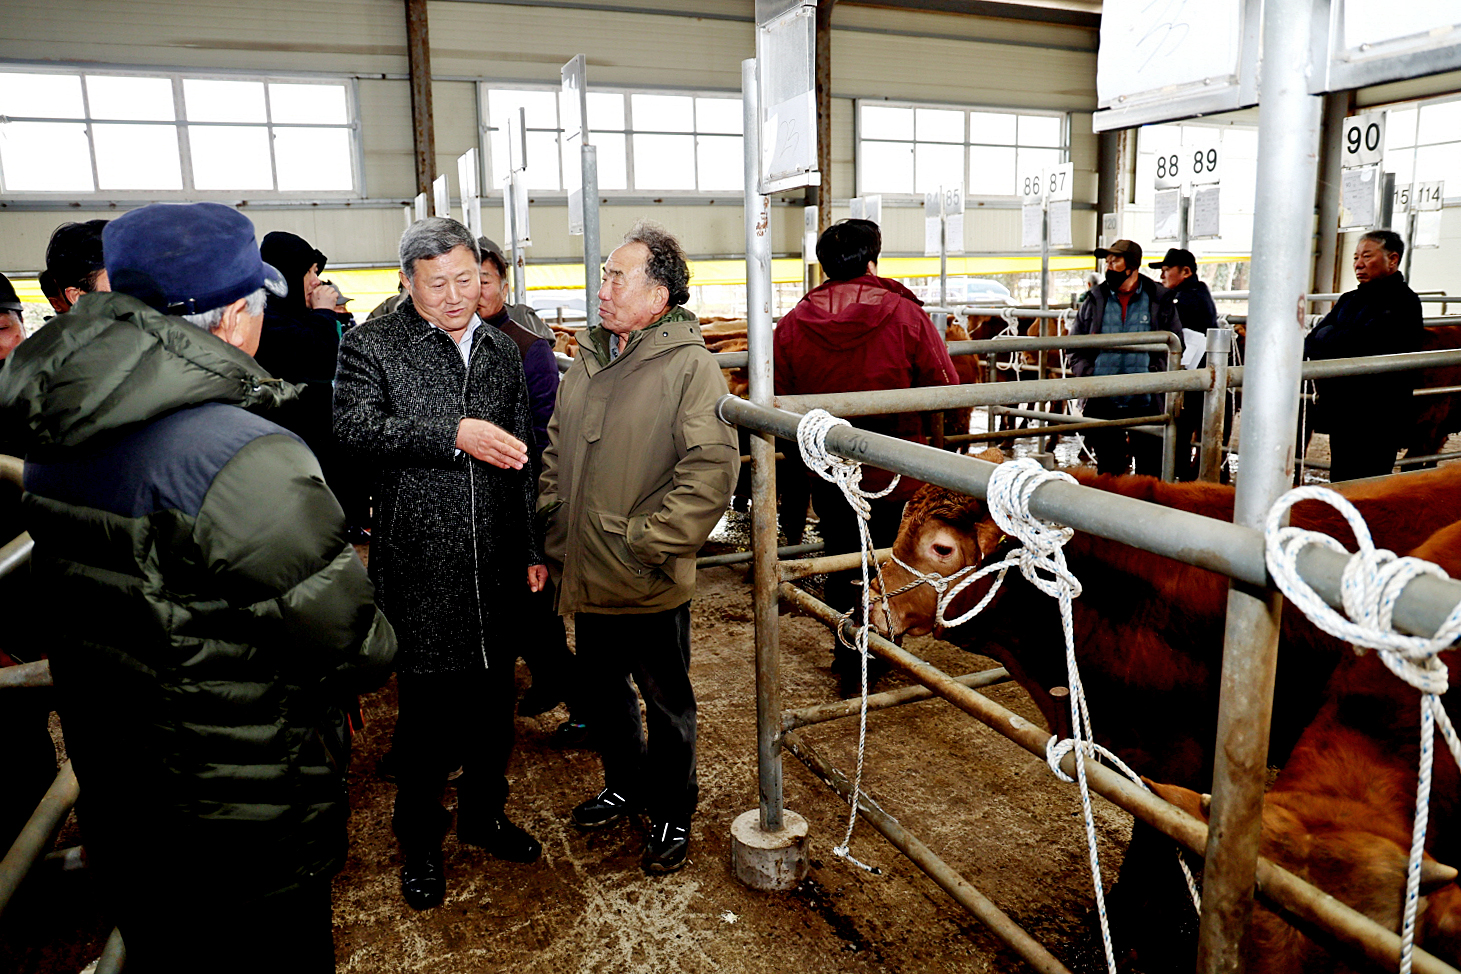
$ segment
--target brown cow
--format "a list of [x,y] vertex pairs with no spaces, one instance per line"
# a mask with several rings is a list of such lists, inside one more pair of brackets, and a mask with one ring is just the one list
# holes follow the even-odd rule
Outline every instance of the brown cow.
[[[1406,440],[1405,457],[1427,456],[1439,453],[1450,435],[1461,431],[1461,392],[1417,397],[1415,422],[1410,435]],[[1426,333],[1422,348],[1426,351],[1461,348],[1461,325],[1449,325],[1424,329]],[[1417,379],[1417,387],[1448,387],[1461,386],[1461,366],[1442,366],[1421,371]]]
[[[1297,743],[1290,758],[1265,798],[1261,854],[1391,930],[1400,931],[1417,780],[1419,692],[1390,673],[1377,653],[1345,655],[1328,684],[1324,706]],[[1255,909],[1246,968],[1252,974],[1349,971],[1303,933],[1260,903]],[[1428,856],[1422,865],[1422,899],[1415,942],[1453,965],[1461,964],[1461,889],[1455,882],[1456,870]],[[1461,777],[1448,749],[1437,741],[1426,848],[1447,863],[1461,853],[1461,838],[1450,829],[1461,797]],[[1438,532],[1410,554],[1433,561],[1461,577],[1461,521]],[[1206,797],[1177,786],[1151,783],[1160,796],[1206,820]],[[1461,719],[1461,700],[1448,693],[1443,699],[1453,720]],[[1461,654],[1447,649],[1440,657],[1454,673]]]

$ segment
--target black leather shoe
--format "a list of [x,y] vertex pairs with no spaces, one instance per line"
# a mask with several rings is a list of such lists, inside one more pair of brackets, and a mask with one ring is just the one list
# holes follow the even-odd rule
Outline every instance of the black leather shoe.
[[563,694],[546,681],[535,680],[519,701],[517,714],[522,717],[538,716],[554,709],[563,701]]
[[477,822],[465,829],[459,824],[457,832],[459,841],[483,848],[497,858],[512,862],[529,863],[536,861],[542,853],[541,844],[524,830],[513,823],[502,813],[483,822]]
[[416,855],[404,854],[400,877],[402,894],[408,905],[417,910],[425,910],[439,905],[443,902],[446,888],[442,853],[440,849]]
[[560,724],[551,734],[549,740],[553,746],[563,748],[582,748],[590,745],[590,729],[588,724],[570,719]]
[[679,824],[667,821],[653,823],[642,861],[644,872],[651,874],[662,874],[677,871],[686,864],[689,845],[689,824]]
[[634,810],[635,806],[631,801],[618,793],[606,788],[594,797],[576,806],[570,814],[575,825],[583,829],[591,829],[603,827],[618,821]]

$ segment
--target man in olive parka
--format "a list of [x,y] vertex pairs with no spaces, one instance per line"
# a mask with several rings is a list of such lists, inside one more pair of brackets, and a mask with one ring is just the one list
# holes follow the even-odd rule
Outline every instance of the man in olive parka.
[[86,849],[128,951],[128,966],[139,970],[334,971],[329,881],[346,857],[348,722],[358,694],[383,683],[396,647],[392,627],[374,605],[372,584],[345,535],[345,518],[300,438],[264,417],[296,392],[254,362],[267,287],[283,282],[260,258],[251,221],[227,205],[198,203],[148,205],[107,224],[103,246],[114,293],[89,293],[17,349],[0,374],[0,421],[21,430],[25,452],[23,518],[35,541],[34,571],[51,631],[50,660],[67,747],[80,786],[78,811]]

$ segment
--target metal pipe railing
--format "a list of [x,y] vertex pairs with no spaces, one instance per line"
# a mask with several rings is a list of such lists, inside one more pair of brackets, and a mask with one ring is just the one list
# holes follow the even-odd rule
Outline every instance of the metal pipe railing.
[[79,792],[76,778],[71,764],[69,760],[60,767],[56,778],[48,789],[30,818],[0,863],[0,916],[4,913],[20,885],[33,867],[45,854],[75,803]]
[[23,459],[7,455],[0,455],[0,480],[8,481],[18,486],[23,486]]
[[[1028,507],[1036,516],[1223,574],[1253,586],[1270,587],[1262,534],[1253,529],[1079,485],[1050,481],[1035,490]],[[860,429],[838,426],[828,432],[825,445],[835,454],[981,498],[985,497],[995,464]],[[1406,632],[1428,636],[1435,633],[1461,598],[1461,582],[1422,576],[1410,582],[1396,602],[1393,622]],[[717,407],[723,420],[792,440],[801,416],[781,409],[763,407],[726,395]],[[1330,605],[1341,607],[1340,579],[1347,557],[1312,544],[1298,556],[1299,573]]]
[[[1231,290],[1229,291],[1214,291],[1210,293],[1214,300],[1248,300],[1251,292],[1247,290]],[[1304,295],[1303,300],[1310,302],[1329,302],[1336,301],[1344,295],[1340,293],[1312,293]],[[1419,300],[1424,303],[1446,303],[1461,302],[1461,297],[1446,295],[1418,295]]]
[[50,670],[49,660],[44,659],[26,663],[0,667],[0,689],[15,688],[35,688],[52,686],[53,682]]
[[[748,563],[754,560],[755,553],[750,550],[699,557],[696,561],[696,569],[726,566]],[[777,549],[778,559],[823,551],[824,545],[822,541],[793,546],[784,546]]]
[[4,578],[28,563],[33,553],[34,543],[28,533],[23,533],[0,548],[0,579]]
[[[1259,858],[1257,866],[1257,889],[1268,901],[1302,924],[1328,932],[1337,943],[1392,971],[1399,961],[1399,936],[1270,861]],[[1032,754],[1044,758],[1052,734],[993,701],[875,633],[869,633],[869,650],[903,673]],[[1200,855],[1206,853],[1208,826],[1105,765],[1087,759],[1085,769],[1091,790]],[[842,615],[789,583],[781,585],[781,596],[836,631],[843,623]],[[1454,968],[1418,948],[1414,952],[1413,971],[1429,974],[1458,974]],[[1071,751],[1061,761],[1061,769],[1070,777],[1076,777],[1076,751]],[[794,731],[786,734],[788,750],[794,750],[799,740]]]
[[[860,715],[862,703],[861,698],[851,698],[784,712],[781,725],[784,731]],[[933,698],[937,694],[923,686],[908,686],[867,696],[866,705],[868,712],[892,708]],[[999,667],[951,678],[957,683],[975,689],[1007,682],[1012,678],[1005,668]]]

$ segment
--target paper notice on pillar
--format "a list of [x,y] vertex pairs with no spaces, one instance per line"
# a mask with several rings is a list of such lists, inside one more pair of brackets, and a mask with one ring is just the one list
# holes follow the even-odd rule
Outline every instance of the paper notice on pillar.
[[1038,204],[1022,206],[1022,218],[1021,247],[1027,249],[1040,249],[1042,241],[1043,221],[1043,207]]
[[1415,249],[1427,249],[1441,247],[1441,218],[1442,214],[1440,210],[1420,211],[1415,216],[1414,238],[1411,245]]
[[1073,241],[1071,223],[1072,204],[1069,200],[1053,202],[1049,204],[1049,245],[1053,248],[1073,248]]
[[942,216],[941,195],[938,191],[924,193],[925,238],[924,245],[924,257],[938,257],[942,248]]
[[964,251],[964,213],[962,212],[952,213],[946,217],[945,239],[946,239],[947,253],[951,255],[962,255]]
[[569,235],[579,235],[583,234],[584,213],[582,155],[581,137],[576,135],[565,137],[562,157],[563,177],[564,187],[568,196]]
[[1206,337],[1203,333],[1183,327],[1184,349],[1182,356],[1182,368],[1187,369],[1195,369],[1198,365],[1206,352]]
[[767,116],[762,128],[763,166],[762,177],[768,181],[782,179],[794,174],[816,171],[815,114],[815,94],[809,91],[773,106]]
[[1220,237],[1220,188],[1217,184],[1208,186],[1197,186],[1193,187],[1191,225],[1189,235],[1190,239],[1214,239]]
[[1343,169],[1341,188],[1340,230],[1367,230],[1373,228],[1377,219],[1377,193],[1379,166]]
[[1177,240],[1180,232],[1180,210],[1182,203],[1182,194],[1180,188],[1156,191],[1154,198],[1153,217],[1153,240]]

